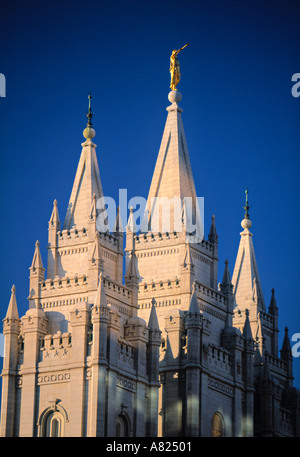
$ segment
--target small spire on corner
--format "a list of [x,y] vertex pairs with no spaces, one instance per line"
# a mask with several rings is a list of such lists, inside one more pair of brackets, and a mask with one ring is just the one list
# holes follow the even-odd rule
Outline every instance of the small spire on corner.
[[152,305],[149,318],[148,325],[150,331],[160,330],[157,316],[156,309],[155,310],[156,301],[153,296],[151,301]]
[[19,319],[19,317],[16,299],[16,288],[14,284],[11,289],[11,296],[8,308],[7,310],[6,319]]
[[275,290],[276,289],[272,288],[271,293],[272,294],[271,297],[269,308],[269,313],[275,315],[273,314],[278,314],[278,309],[275,296]]
[[247,340],[252,339],[252,334],[250,322],[249,315],[250,314],[248,309],[246,309],[245,312],[245,320],[243,330],[243,335]]
[[214,243],[218,241],[218,237],[216,229],[215,220],[215,216],[213,213],[211,220],[212,221],[211,224],[210,231],[208,236],[208,240],[212,243]]
[[49,225],[51,226],[55,226],[57,231],[60,227],[60,220],[58,210],[58,204],[56,198],[53,203],[53,210],[50,218]]
[[233,291],[233,285],[232,283],[228,265],[229,265],[229,263],[227,259],[225,261],[225,265],[223,277],[222,282],[220,285],[220,290],[221,288],[222,293],[226,294],[234,292]]

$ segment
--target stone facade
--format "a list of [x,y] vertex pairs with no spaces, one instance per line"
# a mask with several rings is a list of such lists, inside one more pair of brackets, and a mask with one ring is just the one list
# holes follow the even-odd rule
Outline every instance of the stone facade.
[[[120,222],[119,212],[113,232],[100,231],[96,221],[103,208],[97,206],[103,194],[96,152],[95,135],[90,118],[84,133],[85,139],[64,221],[61,225],[56,199],[49,222],[47,272],[43,266],[39,244],[36,243],[30,274],[28,312],[19,318],[14,286],[3,326],[5,350],[2,378],[1,436],[166,436],[300,436],[300,392],[293,387],[292,358],[287,329],[280,357],[278,353],[278,309],[273,289],[268,310],[265,305],[252,242],[251,223],[247,212],[242,222],[243,230],[232,280],[226,260],[222,282],[218,283],[218,239],[214,215],[208,237],[198,242],[190,242],[185,223],[186,209],[182,204],[181,231],[171,224],[165,231],[161,217],[162,212],[153,202],[155,198],[192,198],[194,215],[196,208],[196,193],[179,104],[182,94],[173,90],[169,95],[168,116],[147,201],[146,229],[136,234],[134,227],[134,215],[131,209],[127,225],[125,250],[123,232],[118,230]],[[156,217],[158,230],[150,231],[150,225]],[[170,206],[171,222],[176,211]],[[123,275],[124,254],[126,262],[124,280]]]

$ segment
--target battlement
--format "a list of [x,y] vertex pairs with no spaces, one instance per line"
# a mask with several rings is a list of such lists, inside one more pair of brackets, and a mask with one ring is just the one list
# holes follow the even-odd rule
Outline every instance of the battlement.
[[60,350],[64,348],[68,348],[72,347],[72,342],[71,333],[69,332],[62,333],[59,331],[54,334],[49,334],[45,335],[43,339],[41,339],[41,345],[40,349],[41,351],[56,350],[54,351]]
[[105,289],[107,289],[106,292],[107,295],[112,295],[119,299],[123,301],[125,300],[129,302],[131,299],[132,295],[132,291],[127,287],[113,280],[109,277],[105,277],[103,280],[103,284]]
[[228,301],[227,299],[222,293],[203,284],[198,281],[196,281],[195,286],[195,290],[197,291],[197,295],[199,294],[201,298],[207,301],[212,301],[216,304],[220,304],[222,306],[226,306]]
[[214,369],[220,370],[229,374],[231,373],[232,359],[231,353],[229,351],[222,347],[209,343],[208,345],[204,345],[203,351],[205,358],[210,366]]
[[[136,250],[151,248],[151,243],[156,242],[161,242],[162,246],[173,245],[175,240],[176,244],[178,244],[181,242],[186,244],[186,236],[185,232],[179,232],[173,231],[171,232],[162,232],[153,233],[155,232],[142,233],[135,235],[136,245]],[[203,239],[200,243],[191,244],[191,246],[206,253],[211,255],[214,247],[212,243],[207,240]]]
[[118,347],[117,351],[118,355],[118,361],[123,364],[127,368],[133,369],[134,367],[134,357],[135,359],[134,352],[134,348],[132,344],[121,336],[119,336],[118,341]]
[[274,322],[274,317],[270,314],[266,312],[260,311],[260,316],[262,320],[268,327],[273,328]]
[[270,354],[265,355],[268,359],[269,365],[271,370],[283,375],[286,375],[287,369],[287,363],[281,359]]
[[[89,295],[92,291],[93,295],[95,291],[90,290],[88,286],[88,275],[74,275],[64,278],[55,278],[54,280],[48,279],[41,283],[41,300],[40,304],[43,309],[47,308],[62,307],[72,305],[83,302],[90,303]],[[128,316],[130,314],[127,308],[129,306],[138,306],[131,304],[132,292],[129,288],[112,280],[108,277],[104,277],[103,283],[107,297],[113,301],[115,300],[115,304],[122,313]]]
[[62,289],[81,286],[87,286],[88,284],[88,276],[86,275],[70,275],[62,278],[58,277],[57,277],[53,279],[48,279],[40,283],[41,285],[41,289],[42,293],[48,291],[55,290],[59,290],[63,293]]
[[[80,229],[73,228],[71,229],[67,229],[57,232],[58,240],[60,245],[70,245],[74,244],[74,240],[76,240],[76,244],[82,240],[87,241],[88,236],[92,236],[92,240],[94,241],[94,231],[90,231],[88,228],[84,228]],[[115,234],[110,232],[98,232],[101,239],[106,242],[112,245],[116,245],[118,240],[119,234]]]
[[167,289],[180,288],[180,280],[176,277],[172,279],[171,279],[156,281],[158,280],[154,280],[148,283],[149,282],[143,282],[139,284],[140,291],[145,293],[149,292],[151,295],[151,292],[156,291]]
[[84,228],[80,229],[73,228],[67,230],[67,229],[59,231],[57,233],[58,238],[59,242],[63,242],[67,244],[69,242],[73,243],[72,242],[75,238],[77,242],[79,240],[78,239],[82,238],[86,239],[88,235],[88,229]]
[[[140,283],[139,287],[139,291],[141,295],[139,307],[141,309],[147,309],[151,308],[153,295],[155,292],[156,300],[155,307],[181,306],[181,298],[177,297],[181,292],[181,281],[178,277],[166,280],[154,280],[149,283],[145,282]],[[200,309],[207,310],[207,308],[204,302],[218,307],[225,311],[227,308],[227,298],[221,293],[197,281],[195,283],[195,288],[197,296],[200,300]],[[216,316],[219,316],[217,309],[215,312]],[[171,291],[173,292],[174,296],[170,296]],[[213,312],[210,308],[208,311]]]

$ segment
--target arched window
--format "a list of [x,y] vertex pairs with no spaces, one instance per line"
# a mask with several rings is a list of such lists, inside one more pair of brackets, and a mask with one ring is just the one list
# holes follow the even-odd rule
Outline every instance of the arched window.
[[120,414],[117,418],[116,429],[116,437],[128,437],[129,435],[129,430],[128,421],[124,414]]
[[50,413],[47,417],[45,427],[45,436],[48,437],[62,437],[63,435],[63,420],[62,415],[58,412],[57,411]]
[[68,421],[68,417],[66,412],[62,406],[57,405],[56,400],[54,400],[52,405],[48,408],[42,412],[38,422],[39,428],[39,436],[46,437],[63,437],[65,433],[65,425]]
[[224,435],[224,422],[222,414],[219,412],[215,412],[212,418],[211,431],[211,436],[214,437],[223,437]]

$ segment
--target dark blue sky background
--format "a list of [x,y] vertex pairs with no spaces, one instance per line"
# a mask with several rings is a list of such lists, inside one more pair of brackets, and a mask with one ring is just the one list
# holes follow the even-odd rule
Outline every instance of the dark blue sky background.
[[[5,316],[12,284],[16,285],[19,311],[22,316],[27,308],[29,270],[36,240],[40,240],[43,262],[46,267],[47,228],[54,198],[58,200],[60,219],[64,218],[81,150],[82,132],[86,124],[87,96],[91,90],[98,158],[105,195],[117,197],[119,188],[128,188],[128,198],[138,195],[147,197],[167,113],[169,85],[169,58],[172,50],[189,42],[190,46],[180,54],[182,79],[178,87],[182,94],[183,121],[198,195],[205,198],[205,231],[209,230],[211,214],[215,213],[219,242],[219,279],[222,279],[224,260],[228,258],[232,275],[240,237],[245,187],[249,187],[250,212],[254,244],[265,300],[268,306],[273,286],[279,308],[280,348],[286,324],[290,335],[300,332],[299,277],[299,146],[300,98],[291,97],[292,75],[299,72],[300,1],[232,1],[153,0],[149,1],[12,1],[2,2],[0,18],[1,49],[0,54],[0,72],[6,75],[7,97],[0,99],[0,167],[1,261],[0,320]],[[300,357],[294,359],[295,384],[300,388]]]

